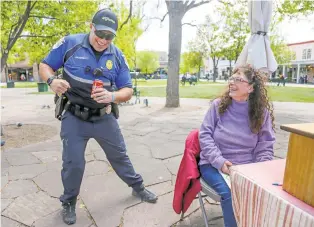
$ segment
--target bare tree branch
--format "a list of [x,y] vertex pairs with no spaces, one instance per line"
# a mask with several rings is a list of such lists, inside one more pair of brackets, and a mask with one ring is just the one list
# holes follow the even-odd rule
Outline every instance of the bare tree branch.
[[[17,26],[20,22],[21,18],[20,18],[17,23],[16,23],[12,25],[10,30],[9,34],[8,38],[9,36],[9,40],[10,40],[12,33],[16,28],[15,26]],[[15,28],[14,30],[12,29]],[[9,42],[8,41],[8,43],[9,43]]]
[[18,37],[26,37],[41,38],[48,38],[56,36],[56,35],[45,36],[41,35],[21,35]]
[[191,23],[183,23],[182,26],[184,25],[188,25],[194,27],[195,27],[199,26]]
[[[184,3],[184,7],[187,7],[189,2],[189,0],[186,0]],[[193,0],[193,2],[194,2],[194,1]]]
[[160,19],[162,23],[166,17],[169,13],[167,12],[162,18],[163,19]]
[[168,11],[162,18],[157,17],[153,17],[149,19],[156,19],[161,21],[159,22],[163,22],[167,15],[168,15]]
[[185,7],[185,13],[191,9],[202,5],[205,4],[209,3],[210,2],[212,1],[210,0],[206,0],[204,1],[200,1],[202,2],[195,3],[195,1],[193,1],[188,5]]
[[33,3],[29,0],[27,4],[27,6],[24,13],[20,18],[18,24],[13,31],[11,35],[13,36],[13,38],[9,37],[8,44],[6,49],[9,50],[12,48],[16,41],[19,37],[23,30],[25,26],[31,11],[34,7],[37,2],[36,0],[33,4],[32,6],[31,3]]
[[218,2],[226,5],[233,6],[235,6],[229,2],[221,0],[218,0]]
[[146,28],[143,29],[143,30],[145,33],[148,29],[150,25],[149,23],[146,27]]
[[38,1],[34,1],[34,4],[31,6],[30,11],[32,10],[37,2]]
[[163,17],[161,20],[162,23],[168,14],[168,11]]
[[119,29],[120,31],[122,29],[124,25],[126,25],[129,20],[131,19],[132,15],[133,4],[133,0],[130,0],[130,3],[129,14],[127,18],[121,25]]
[[160,5],[160,0],[158,0],[157,7],[156,5],[157,11],[159,9]]
[[41,18],[50,19],[54,19],[58,20],[58,18],[45,16],[35,15],[31,15],[28,17]]

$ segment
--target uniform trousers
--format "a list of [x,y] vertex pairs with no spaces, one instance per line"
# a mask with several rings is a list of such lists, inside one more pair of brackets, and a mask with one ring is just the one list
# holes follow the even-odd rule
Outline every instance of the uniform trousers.
[[126,147],[123,136],[117,121],[113,114],[107,114],[103,116],[98,120],[93,122],[81,120],[67,111],[66,111],[61,120],[61,130],[60,135],[63,146],[62,159],[63,163],[62,167],[61,176],[64,189],[64,193],[60,196],[60,201],[64,203],[68,203],[78,196],[85,168],[85,151],[88,140],[94,138],[102,148],[106,156],[112,167],[117,174],[125,183],[136,191],[140,191],[143,187],[143,180],[141,176],[136,173],[130,160],[126,152]]

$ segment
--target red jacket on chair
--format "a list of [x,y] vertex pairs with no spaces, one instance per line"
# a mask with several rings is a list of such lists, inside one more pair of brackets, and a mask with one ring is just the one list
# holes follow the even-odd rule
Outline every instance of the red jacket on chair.
[[183,157],[181,161],[176,180],[173,203],[173,208],[176,213],[179,214],[182,212],[185,213],[192,202],[195,198],[198,193],[201,189],[200,180],[199,181],[200,173],[198,167],[198,163],[200,152],[200,148],[198,136],[200,130],[193,130],[188,136],[185,143],[185,149]]

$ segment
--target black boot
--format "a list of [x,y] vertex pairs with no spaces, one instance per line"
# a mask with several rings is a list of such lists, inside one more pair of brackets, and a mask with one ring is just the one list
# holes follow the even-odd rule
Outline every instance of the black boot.
[[76,221],[76,217],[75,208],[77,199],[75,198],[70,202],[66,203],[62,203],[63,208],[62,215],[64,223],[66,223],[68,225],[74,224]]
[[143,201],[150,203],[157,203],[155,202],[159,199],[158,198],[155,194],[144,187],[143,188],[143,189],[139,191],[135,191],[133,188],[132,195],[139,198]]

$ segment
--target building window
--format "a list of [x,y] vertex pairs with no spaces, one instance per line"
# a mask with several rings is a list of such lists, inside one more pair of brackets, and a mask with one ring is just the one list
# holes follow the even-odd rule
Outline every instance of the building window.
[[303,49],[302,58],[303,59],[305,60],[306,59],[306,55],[307,49]]
[[310,49],[308,49],[307,52],[307,59],[311,59],[311,54],[312,50]]

